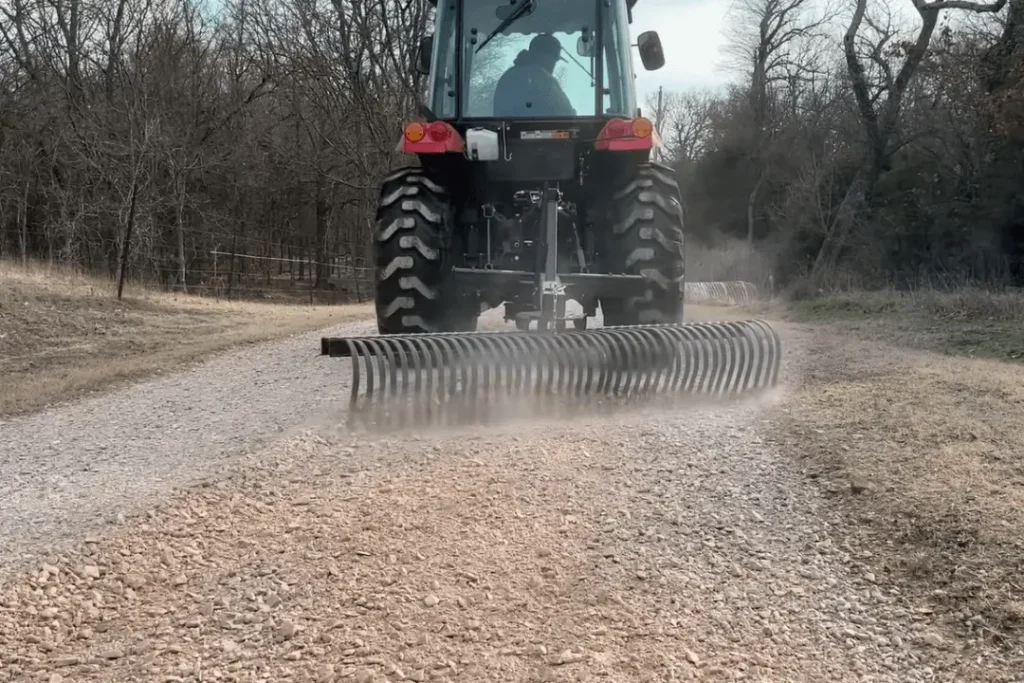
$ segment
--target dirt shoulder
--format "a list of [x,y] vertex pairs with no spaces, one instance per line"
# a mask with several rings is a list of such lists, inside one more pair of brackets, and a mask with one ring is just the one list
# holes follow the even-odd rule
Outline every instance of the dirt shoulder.
[[151,376],[168,373],[237,346],[276,339],[371,315],[369,306],[312,306],[219,301],[206,298],[141,291],[133,287],[121,302],[116,300],[113,283],[64,273],[16,266],[6,262],[0,266],[0,387],[0,417],[22,414]]
[[1022,299],[969,293],[912,300],[882,294],[795,304],[781,325],[790,344],[797,385],[791,388],[786,405],[773,416],[783,448],[853,524],[843,532],[880,585],[896,585],[907,593],[921,596],[941,619],[968,641],[988,640],[1019,653],[1024,645],[1024,450],[1024,364],[1014,360],[1024,345],[1024,316],[1017,315]]

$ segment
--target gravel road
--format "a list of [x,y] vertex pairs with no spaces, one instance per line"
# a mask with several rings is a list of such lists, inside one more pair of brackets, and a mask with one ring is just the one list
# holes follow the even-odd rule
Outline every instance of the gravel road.
[[[774,446],[774,424],[764,405],[637,415],[414,437],[353,437],[329,426],[343,391],[341,369],[327,374],[315,359],[317,333],[228,356],[189,373],[0,426],[4,545],[37,564],[0,591],[0,680],[321,681],[464,681],[468,683],[522,681],[1021,681],[1000,653],[966,644],[885,578],[868,572],[864,558],[843,542],[843,523],[823,502],[822,493]],[[149,511],[40,563],[35,554],[47,539],[77,540],[112,514],[146,507]],[[166,487],[213,478],[213,484],[168,496]]]

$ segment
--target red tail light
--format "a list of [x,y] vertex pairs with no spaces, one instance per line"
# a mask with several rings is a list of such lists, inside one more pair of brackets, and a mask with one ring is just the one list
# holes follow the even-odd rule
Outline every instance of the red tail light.
[[449,139],[454,132],[453,128],[444,122],[434,122],[428,126],[428,137],[436,142],[443,142]]
[[603,130],[600,137],[613,139],[616,138],[627,137],[630,133],[630,123],[621,119],[614,119],[608,123]]
[[407,125],[401,144],[401,148],[404,152],[418,154],[439,154],[451,152],[462,152],[464,148],[464,141],[455,129],[449,124],[443,121],[436,121],[428,124],[412,123]]
[[597,150],[618,151],[651,150],[653,146],[653,126],[649,120],[641,117],[633,120],[619,119],[613,119],[608,122],[599,134],[596,146]]

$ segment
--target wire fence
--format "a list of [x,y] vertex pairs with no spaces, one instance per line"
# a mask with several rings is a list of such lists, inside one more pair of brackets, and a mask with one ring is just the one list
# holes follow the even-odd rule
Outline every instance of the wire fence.
[[[367,247],[333,240],[333,252],[313,247],[306,241],[284,235],[279,240],[261,236],[234,236],[214,231],[190,228],[181,241],[142,234],[128,258],[124,281],[124,292],[140,289],[179,292],[219,299],[333,305],[371,301],[374,296],[374,270],[369,263]],[[121,244],[92,242],[83,249],[33,249],[27,253],[8,243],[0,252],[0,258],[12,263],[31,261],[64,271],[119,280],[121,261]],[[27,231],[25,241],[35,245],[53,243],[49,235],[38,231]],[[359,252],[367,252],[366,257],[352,256]]]
[[257,300],[328,305],[365,302],[374,299],[374,269],[366,266],[353,264],[348,257],[337,257],[326,263],[306,258],[284,258],[214,250],[209,254],[213,258],[211,267],[188,270],[185,283],[181,282],[178,269],[159,273],[166,289],[230,300]]
[[264,238],[236,237],[226,239],[221,234],[215,239],[203,239],[205,249],[196,248],[186,254],[184,270],[181,258],[164,258],[160,264],[149,268],[164,289],[232,300],[257,300],[325,305],[359,303],[374,299],[374,270],[366,261],[347,252],[339,254],[301,244],[297,245]]
[[141,289],[185,293],[227,300],[255,300],[326,305],[371,301],[374,296],[374,271],[368,242],[355,231],[336,231],[322,236],[321,243],[284,225],[277,229],[258,226],[237,233],[191,226],[179,233],[173,230],[140,230],[133,236],[127,255],[120,237],[105,234],[62,240],[50,230],[34,226],[0,242],[0,259],[10,263],[33,262],[86,276],[123,282],[124,293]]

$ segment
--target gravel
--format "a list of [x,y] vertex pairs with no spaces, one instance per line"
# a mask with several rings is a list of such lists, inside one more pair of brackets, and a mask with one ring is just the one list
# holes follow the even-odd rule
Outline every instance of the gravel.
[[[214,476],[243,455],[312,423],[330,419],[347,396],[347,362],[318,358],[320,331],[217,356],[186,372],[146,382],[74,404],[0,422],[0,570],[19,566],[46,549],[56,550],[68,542],[133,512],[168,490]],[[329,334],[369,334],[375,330],[371,322],[331,327]]]
[[[321,681],[538,681],[1012,681],[1021,669],[980,644],[967,644],[925,606],[903,598],[898,586],[869,571],[864,552],[845,544],[844,521],[825,504],[822,492],[773,446],[774,425],[765,406],[620,415],[610,418],[409,436],[356,437],[334,427],[330,418],[343,385],[314,359],[316,334],[208,363],[192,373],[3,426],[0,443],[15,445],[3,463],[3,541],[17,553],[32,553],[34,565],[0,589],[0,680]],[[147,511],[80,543],[94,520],[132,507]],[[21,466],[47,446],[56,475]],[[44,534],[80,542],[38,557]],[[165,487],[201,479],[210,483],[169,496]],[[276,438],[256,453],[251,440]]]

